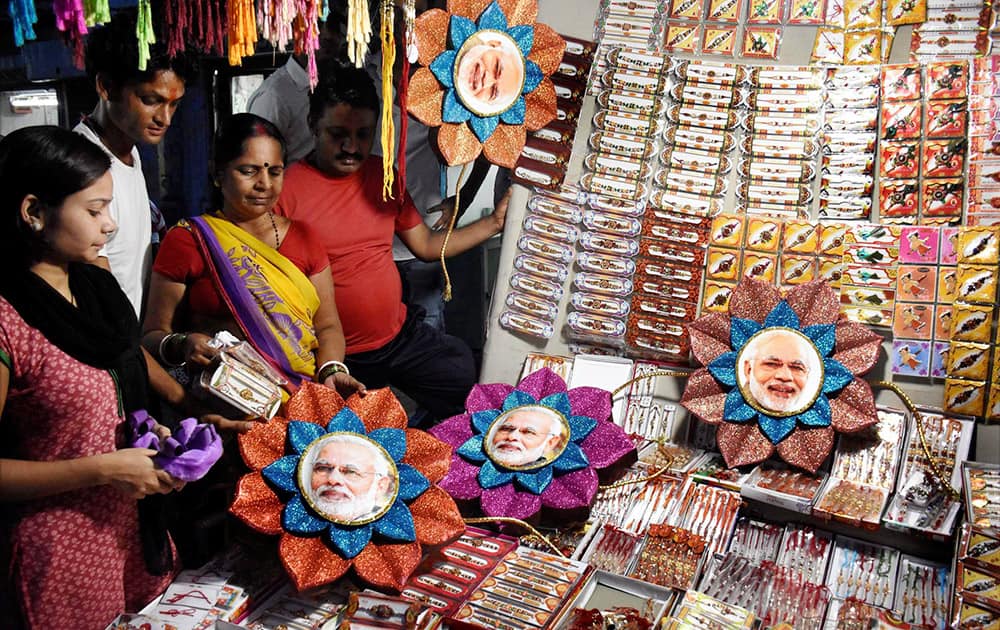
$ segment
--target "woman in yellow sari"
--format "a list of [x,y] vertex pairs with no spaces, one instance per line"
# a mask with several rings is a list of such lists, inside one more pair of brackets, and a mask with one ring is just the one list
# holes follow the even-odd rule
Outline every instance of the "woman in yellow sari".
[[166,365],[207,367],[219,352],[207,343],[216,331],[226,330],[246,340],[288,380],[292,391],[303,379],[316,380],[347,396],[365,387],[351,376],[343,363],[345,344],[335,302],[328,259],[321,243],[306,225],[274,214],[272,209],[282,189],[286,144],[273,124],[252,114],[236,114],[221,127],[215,141],[215,181],[223,196],[221,211],[185,220],[167,234],[157,255],[148,294],[143,344]]

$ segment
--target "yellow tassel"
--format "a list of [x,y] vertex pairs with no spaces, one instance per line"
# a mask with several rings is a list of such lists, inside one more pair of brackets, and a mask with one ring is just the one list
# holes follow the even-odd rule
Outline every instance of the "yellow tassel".
[[[393,81],[393,69],[396,55],[394,33],[394,5],[392,0],[383,0],[381,26],[380,30],[382,46],[382,61],[381,65],[382,83],[381,145],[383,160],[383,201],[393,197],[394,171],[394,124],[392,116],[392,106],[394,98]],[[407,115],[404,111],[400,115]]]
[[445,253],[450,237],[453,232],[457,220],[461,189],[462,184],[465,177],[465,173],[469,163],[461,165],[462,166],[456,186],[455,202],[451,218],[440,253],[439,259],[441,263],[445,281],[445,285],[442,296],[443,301],[447,302],[452,299],[452,288],[450,278],[445,260]]

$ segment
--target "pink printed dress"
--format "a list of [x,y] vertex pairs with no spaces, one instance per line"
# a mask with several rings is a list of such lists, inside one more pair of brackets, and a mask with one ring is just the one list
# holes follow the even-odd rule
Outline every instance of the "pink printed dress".
[[[172,575],[157,577],[146,573],[139,539],[136,500],[107,484],[25,502],[1,504],[0,511],[4,534],[0,558],[9,558],[12,570],[0,566],[4,595],[0,600],[19,604],[28,628],[102,630],[119,612],[138,610],[167,587]],[[41,332],[29,326],[6,300],[0,297],[0,348],[11,371],[10,387],[0,422],[0,457],[44,461],[71,459],[116,451],[116,429],[121,422],[116,385],[109,373],[77,361],[49,342]],[[1,625],[18,618],[18,612],[0,608]]]

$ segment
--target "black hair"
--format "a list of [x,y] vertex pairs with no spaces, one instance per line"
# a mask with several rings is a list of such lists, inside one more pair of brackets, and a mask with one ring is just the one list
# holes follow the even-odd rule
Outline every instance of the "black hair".
[[115,13],[110,23],[102,27],[92,29],[88,37],[85,60],[87,73],[92,82],[101,74],[105,75],[114,89],[155,80],[157,73],[164,71],[172,71],[185,84],[194,77],[195,67],[191,58],[183,52],[170,57],[161,44],[151,44],[149,51],[150,55],[145,70],[138,70],[139,62],[138,42],[136,35],[136,11],[121,11]]
[[[0,259],[16,268],[25,268],[36,258],[43,245],[39,235],[28,228],[20,215],[23,200],[29,195],[37,197],[41,206],[48,209],[58,209],[68,197],[92,185],[110,169],[111,161],[108,155],[98,146],[79,134],[54,126],[32,126],[13,131],[0,141]],[[50,222],[58,222],[58,217],[52,216]]]
[[323,67],[318,83],[310,97],[309,121],[311,125],[320,119],[327,108],[343,103],[358,109],[367,109],[373,111],[377,116],[380,109],[380,103],[373,79],[362,69],[336,63],[331,63]]
[[247,141],[255,137],[269,137],[274,139],[279,143],[283,162],[287,161],[287,149],[285,140],[279,129],[272,123],[266,119],[251,113],[239,113],[231,116],[221,124],[216,134],[214,144],[214,165],[216,170],[222,169],[225,165],[242,155]]

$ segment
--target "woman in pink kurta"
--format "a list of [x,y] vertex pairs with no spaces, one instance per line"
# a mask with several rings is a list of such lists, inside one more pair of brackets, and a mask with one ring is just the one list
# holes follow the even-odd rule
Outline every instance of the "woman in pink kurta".
[[0,287],[0,571],[0,626],[6,628],[101,630],[122,611],[139,609],[165,588],[173,574],[173,557],[166,535],[139,537],[155,529],[139,522],[138,498],[175,489],[179,484],[170,475],[154,466],[150,449],[122,448],[120,429],[126,413],[145,406],[148,372],[138,341],[138,323],[128,301],[109,272],[92,265],[115,225],[107,211],[113,191],[106,154],[81,136],[53,127],[33,127],[16,131],[0,141]]

